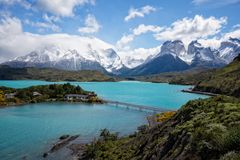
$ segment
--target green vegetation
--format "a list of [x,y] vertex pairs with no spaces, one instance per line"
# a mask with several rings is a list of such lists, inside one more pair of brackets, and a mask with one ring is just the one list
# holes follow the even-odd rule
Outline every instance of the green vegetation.
[[5,103],[5,98],[4,93],[1,89],[0,92],[0,106],[3,105],[5,105],[6,101]]
[[105,130],[104,129],[104,134],[101,134],[100,139],[94,141],[90,144],[88,144],[84,153],[84,159],[92,159],[101,160],[105,159],[112,160],[132,160],[166,159],[169,160],[175,159],[184,160],[189,159],[193,160],[208,159],[235,160],[239,159],[240,153],[240,100],[235,98],[224,96],[217,96],[202,100],[202,99],[190,101],[169,118],[162,121],[162,123],[152,128],[142,127],[139,131],[132,135],[119,138]]
[[210,77],[199,82],[194,89],[195,90],[209,92],[213,93],[222,94],[238,97],[240,97],[240,55],[234,59],[233,62],[226,66],[226,67],[219,69],[212,73]]
[[37,80],[56,81],[116,81],[116,79],[106,75],[100,72],[96,71],[89,70],[75,71],[57,70],[59,69],[43,68],[42,69],[36,68],[13,68],[6,66],[0,65],[0,79],[3,80],[19,80],[30,79]]
[[162,122],[170,118],[176,114],[176,111],[167,111],[169,112],[165,112],[156,114],[156,121],[158,122]]
[[94,92],[91,92],[83,90],[80,86],[76,86],[69,84],[71,83],[68,83],[64,84],[55,84],[47,85],[33,86],[28,88],[18,89],[11,88],[5,87],[0,87],[0,106],[11,105],[17,105],[29,103],[34,103],[50,101],[69,101],[69,99],[65,99],[65,95],[72,94],[82,95],[86,95],[86,99],[70,99],[71,102],[72,101],[80,102],[97,103],[102,103],[102,99],[101,101]]
[[176,84],[193,85],[197,84],[201,81],[209,78],[213,71],[214,73],[215,69],[210,70],[206,68],[201,68],[203,69],[197,68],[194,69],[186,70],[187,71],[175,72],[170,72],[153,75],[144,76],[134,77],[131,79],[134,80],[145,81],[157,83],[165,83]]
[[222,68],[218,69],[194,69],[181,72],[162,73],[162,74],[146,76],[142,77],[135,77],[134,80],[148,81],[160,83],[181,84],[191,85],[195,85],[194,89],[192,90],[196,91],[209,92],[211,93],[227,95],[236,97],[240,97],[240,55],[234,59],[233,62],[226,66]]

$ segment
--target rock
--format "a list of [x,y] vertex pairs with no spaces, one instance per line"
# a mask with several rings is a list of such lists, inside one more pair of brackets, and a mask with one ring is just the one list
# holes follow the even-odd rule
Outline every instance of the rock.
[[67,145],[72,141],[78,138],[80,136],[78,135],[71,136],[69,135],[64,135],[60,137],[59,136],[59,141],[53,145],[51,149],[47,152],[44,153],[43,156],[45,158],[51,153],[55,152],[61,149]]
[[69,143],[69,142],[74,140],[80,136],[78,135],[74,135],[76,136],[69,136],[69,137],[62,140],[61,140],[55,144],[53,146],[50,150],[50,152],[54,152],[60,149]]
[[44,153],[43,156],[43,158],[46,158],[48,155],[48,153]]
[[86,144],[72,144],[69,146],[68,147],[72,152],[72,154],[75,158],[76,156],[78,160],[79,159],[83,158],[84,153],[86,146]]
[[63,135],[58,138],[61,140],[63,140],[71,136],[69,135]]

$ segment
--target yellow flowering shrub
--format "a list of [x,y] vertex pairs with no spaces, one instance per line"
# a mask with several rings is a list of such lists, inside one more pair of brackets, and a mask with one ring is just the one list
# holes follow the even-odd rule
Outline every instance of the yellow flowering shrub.
[[0,92],[0,105],[4,105],[5,103],[5,98],[4,93],[1,89]]
[[177,111],[170,111],[162,113],[156,115],[156,118],[157,122],[162,122],[170,118],[177,113],[175,112]]

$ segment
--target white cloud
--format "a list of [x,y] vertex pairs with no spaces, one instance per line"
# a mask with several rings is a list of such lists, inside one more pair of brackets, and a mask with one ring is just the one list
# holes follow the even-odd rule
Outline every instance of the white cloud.
[[149,32],[156,33],[160,32],[163,28],[159,27],[160,26],[148,25],[140,24],[140,25],[133,29],[132,28],[131,34],[125,35],[121,37],[121,38],[116,44],[117,51],[126,66],[130,68],[135,67],[142,63],[150,56],[156,55],[156,54],[160,52],[160,46],[159,46],[152,48],[141,48],[131,49],[129,45],[129,43],[133,41],[136,37]]
[[225,40],[231,38],[240,38],[240,28],[238,28],[230,32],[224,34],[223,39]]
[[98,32],[101,27],[97,21],[94,15],[88,14],[85,20],[85,27],[81,27],[77,30],[81,33],[88,33],[86,34],[90,33],[94,33]]
[[2,19],[1,18],[0,29],[0,37],[2,38],[8,35],[8,33],[13,33],[10,35],[17,35],[22,32],[22,28],[21,21],[19,19],[15,18],[8,18],[10,17]]
[[95,0],[38,0],[37,4],[41,9],[46,10],[46,11],[56,15],[65,17],[72,16],[74,15],[73,11],[76,6],[82,6],[80,5],[90,4],[94,5],[95,4]]
[[117,48],[120,50],[128,50],[131,48],[128,45],[129,43],[133,41],[136,37],[149,32],[157,33],[161,31],[164,28],[162,28],[158,26],[150,25],[140,24],[140,25],[133,29],[131,34],[122,36],[120,40],[117,43]]
[[57,16],[49,16],[48,14],[44,14],[42,17],[45,21],[49,23],[60,22],[60,18]]
[[24,23],[28,25],[32,25],[31,26],[39,28],[42,33],[44,30],[45,29],[49,29],[55,32],[59,32],[61,30],[60,27],[50,22],[47,23],[43,22],[34,22],[27,19],[23,21],[25,22]]
[[124,20],[127,21],[128,21],[134,18],[139,17],[144,17],[146,15],[151,13],[152,12],[156,11],[156,8],[155,8],[151,6],[147,5],[143,7],[138,9],[132,8],[130,8],[130,9],[127,16],[126,16]]
[[145,60],[158,54],[160,51],[161,46],[156,46],[158,47],[148,48],[138,48],[130,50],[125,51],[125,50],[118,51],[118,53],[121,58],[123,62],[127,67],[132,68],[137,66],[143,63]]
[[216,49],[220,47],[221,43],[221,42],[229,40],[229,38],[240,38],[240,28],[238,28],[234,30],[223,34],[219,37],[215,37],[208,39],[199,39],[198,41],[205,47],[210,47]]
[[26,32],[23,31],[22,24],[19,19],[15,18],[7,17],[9,18],[2,19],[0,23],[0,62],[19,56],[25,55],[35,50],[37,50],[47,46],[56,46],[63,47],[63,49],[73,49],[80,50],[80,52],[84,54],[89,52],[87,52],[89,48],[89,44],[95,48],[106,49],[115,47],[101,40],[94,37],[86,37],[75,35],[71,35],[62,33],[56,34],[45,34],[43,35]]
[[240,28],[240,24],[237,24],[232,27],[234,29]]
[[154,35],[157,40],[163,41],[168,40],[181,40],[186,44],[187,44],[191,41],[197,39],[202,38],[204,39],[210,37],[208,36],[213,36],[220,32],[221,29],[223,25],[227,23],[227,19],[226,17],[222,17],[218,19],[214,17],[205,18],[199,15],[197,15],[193,18],[184,18],[181,20],[177,20],[176,22],[172,23],[170,27],[166,27],[160,32]]
[[204,47],[210,47],[216,49],[220,47],[222,41],[223,40],[216,37],[214,37],[210,39],[198,39],[198,42]]
[[192,3],[197,6],[204,5],[210,5],[215,7],[227,5],[239,3],[240,1],[240,0],[193,0]]
[[128,34],[130,35],[125,35],[121,37],[121,39],[117,41],[116,45],[119,50],[128,50],[131,48],[127,45],[134,40],[135,36],[132,34]]
[[124,35],[117,43],[117,45],[116,45],[119,50],[123,49],[124,50],[128,50],[130,49],[129,44],[131,42],[138,36],[145,33],[152,32],[155,39],[160,41],[173,40],[182,40],[186,46],[193,40],[200,39],[209,39],[209,37],[214,36],[220,32],[223,26],[223,25],[227,23],[227,18],[225,17],[217,18],[213,17],[205,18],[203,16],[197,15],[193,18],[188,18],[186,17],[180,20],[175,21],[171,25],[167,27],[163,27],[151,25],[146,25],[142,24],[132,30],[132,33],[128,35]]
[[25,8],[26,9],[30,9],[31,8],[31,4],[27,1],[25,0],[0,0],[0,4],[9,5],[13,5],[17,4]]
[[159,27],[160,26],[148,25],[140,24],[138,27],[133,29],[133,34],[136,35],[140,35],[145,33],[150,32],[156,33],[161,31],[163,28]]

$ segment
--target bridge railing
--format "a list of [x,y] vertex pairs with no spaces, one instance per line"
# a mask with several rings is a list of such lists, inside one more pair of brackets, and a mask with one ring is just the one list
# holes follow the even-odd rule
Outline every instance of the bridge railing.
[[170,111],[170,110],[162,108],[155,107],[151,106],[141,105],[135,104],[124,102],[109,100],[104,100],[105,104],[106,103],[114,104],[118,106],[118,105],[125,106],[128,108],[132,108],[140,110],[145,110],[153,112],[163,112]]

